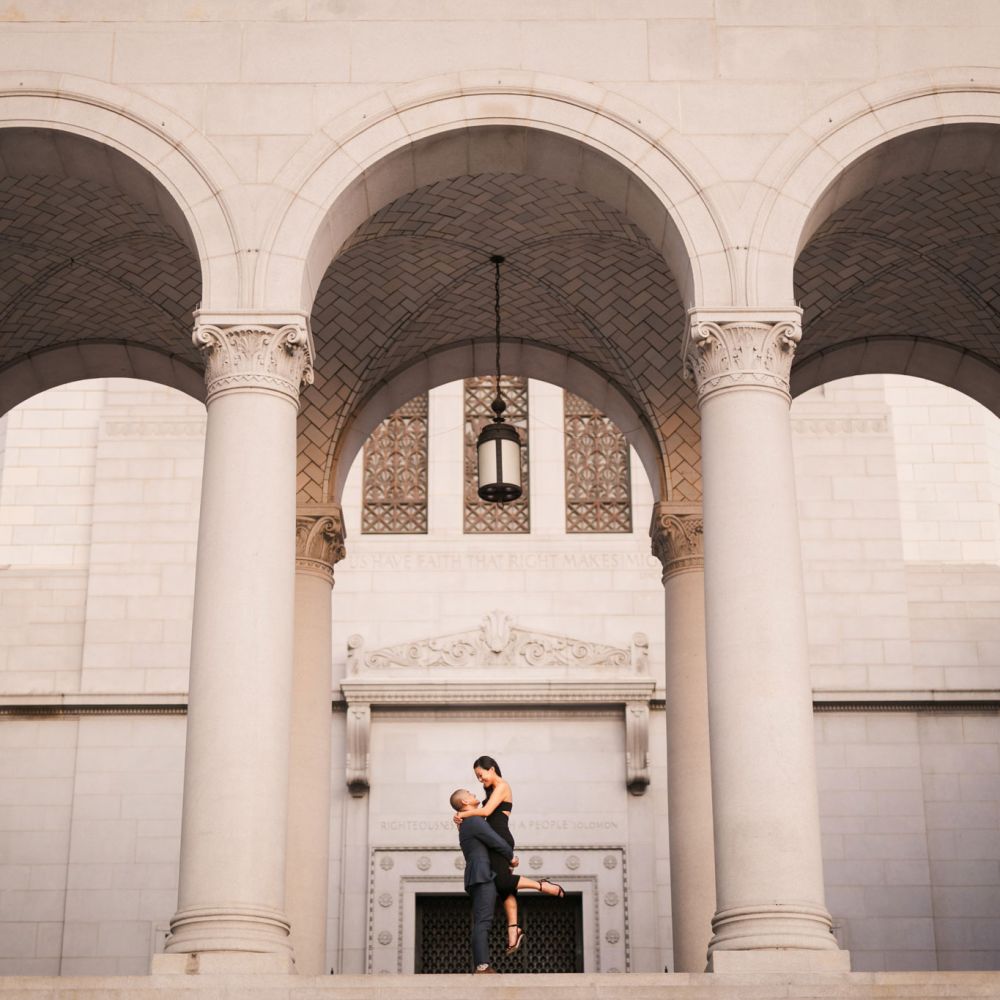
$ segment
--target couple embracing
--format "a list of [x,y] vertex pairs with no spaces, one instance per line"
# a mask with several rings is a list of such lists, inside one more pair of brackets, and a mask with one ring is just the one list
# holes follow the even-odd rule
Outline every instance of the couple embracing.
[[514,839],[509,829],[508,819],[513,805],[510,784],[502,778],[499,765],[492,757],[478,757],[473,766],[475,776],[487,794],[482,804],[468,789],[458,789],[450,797],[450,804],[455,813],[454,820],[459,829],[459,842],[465,858],[465,890],[472,897],[473,915],[472,948],[476,974],[497,972],[490,961],[488,940],[497,900],[501,900],[507,920],[508,944],[506,956],[518,952],[526,937],[518,922],[517,890],[529,889],[557,897],[566,896],[563,888],[545,878],[535,880],[515,874],[512,869],[519,865],[514,853]]

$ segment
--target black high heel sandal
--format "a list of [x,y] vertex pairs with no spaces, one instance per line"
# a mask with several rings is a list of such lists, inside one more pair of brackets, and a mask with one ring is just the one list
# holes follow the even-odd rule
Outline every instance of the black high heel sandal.
[[563,887],[546,878],[538,879],[540,888],[544,884],[552,885],[557,889],[557,893],[544,893],[549,895],[553,895],[557,898],[565,898],[566,894]]
[[517,927],[517,932],[514,943],[509,945],[505,953],[505,957],[514,954],[521,948],[524,938],[524,930],[518,925],[514,924],[507,927]]

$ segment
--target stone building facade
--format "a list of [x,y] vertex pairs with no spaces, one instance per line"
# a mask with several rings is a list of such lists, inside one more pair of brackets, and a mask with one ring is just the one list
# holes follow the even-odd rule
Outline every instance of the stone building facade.
[[[10,740],[3,923],[13,926],[9,972],[137,972],[176,973],[407,971],[415,967],[419,899],[457,884],[447,819],[435,805],[455,766],[491,745],[514,777],[527,860],[575,885],[585,971],[679,969],[737,974],[995,967],[998,915],[996,429],[968,400],[997,413],[996,272],[1000,14],[991,3],[810,5],[732,0],[514,3],[487,18],[472,5],[250,0],[198,6],[37,1],[12,7],[0,28],[0,228],[8,261],[0,314],[0,403],[4,424],[4,739]],[[504,371],[526,378],[532,508],[511,515],[518,530],[484,534],[484,518],[433,477],[463,482],[461,381],[492,370],[492,254],[505,254]],[[364,534],[358,455],[381,422],[427,392],[427,536]],[[629,531],[566,530],[565,399],[579,398],[611,419],[631,446]],[[625,527],[624,477],[613,477],[600,528]],[[400,513],[382,498],[372,523]]]
[[[371,439],[347,478],[342,499],[348,553],[337,565],[332,662],[330,875],[324,965],[342,972],[413,971],[418,960],[416,912],[426,896],[457,891],[454,835],[443,801],[453,785],[470,783],[469,764],[482,750],[497,755],[518,792],[513,824],[530,874],[550,873],[581,893],[583,969],[644,972],[673,967],[661,565],[648,551],[652,492],[633,451],[629,480],[631,531],[582,533],[570,472],[602,453],[603,437],[582,442],[568,423],[582,408],[555,386],[527,383],[525,433],[531,465],[530,532],[519,515],[500,533],[469,532],[463,383],[439,387],[397,419],[421,421],[421,431]],[[958,392],[904,377],[864,376],[805,393],[791,407],[808,616],[826,891],[839,940],[850,947],[855,969],[993,968],[997,963],[997,717],[1000,561],[1000,420]],[[0,518],[5,566],[0,582],[3,621],[5,802],[5,973],[144,974],[163,941],[176,903],[188,665],[205,418],[203,405],[151,383],[103,379],[45,392],[5,416]],[[394,482],[419,501],[391,518],[369,488],[402,436],[408,463],[424,473],[422,490],[406,474]],[[621,688],[619,705],[584,700],[602,674]]]

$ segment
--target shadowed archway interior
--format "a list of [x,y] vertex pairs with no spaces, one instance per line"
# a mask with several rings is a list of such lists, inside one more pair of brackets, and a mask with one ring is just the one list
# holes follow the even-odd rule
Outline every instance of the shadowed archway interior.
[[[191,342],[192,314],[200,299],[201,274],[191,232],[177,205],[163,187],[137,163],[109,147],[76,135],[51,130],[10,128],[0,130],[0,251],[5,279],[0,290],[0,375],[30,359],[36,370],[70,346],[120,345],[140,347],[200,373],[203,364]],[[54,371],[41,382],[57,385],[60,379]],[[4,409],[18,400],[3,392]],[[116,369],[105,374],[144,374]]]
[[[1000,393],[1000,129],[986,125],[927,130],[886,144],[852,169],[845,185],[853,194],[818,225],[798,259],[795,271],[796,297],[804,311],[804,333],[793,372],[798,392],[827,378],[879,369],[948,381],[963,358],[975,363],[980,382],[992,368],[993,408]],[[940,370],[915,369],[911,360],[919,344],[948,348],[935,353]],[[991,404],[966,385],[955,385]],[[826,378],[817,377],[821,367],[826,367]]]
[[[488,342],[493,336],[493,253],[504,254],[502,309],[503,340],[547,346],[554,360],[569,355],[583,362],[626,396],[654,430],[671,466],[671,491],[674,499],[695,499],[700,493],[697,410],[690,388],[681,380],[680,347],[684,314],[676,283],[661,255],[635,223],[596,196],[556,180],[514,173],[479,173],[453,177],[420,187],[385,206],[358,228],[329,267],[320,286],[311,320],[317,351],[315,384],[304,393],[300,424],[299,486],[301,503],[331,500],[332,471],[345,430],[363,403],[387,381],[428,356],[463,343]],[[559,383],[558,374],[540,371],[523,373]]]

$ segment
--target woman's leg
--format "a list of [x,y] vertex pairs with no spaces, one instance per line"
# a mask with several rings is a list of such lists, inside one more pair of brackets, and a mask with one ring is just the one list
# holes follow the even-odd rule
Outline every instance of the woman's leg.
[[516,897],[513,894],[506,897],[503,901],[504,910],[506,915],[507,921],[508,946],[512,946],[516,942],[518,925],[518,910]]
[[526,889],[531,889],[548,895],[557,896],[562,896],[565,894],[563,888],[557,884],[546,879],[538,881],[521,876],[518,882],[517,890]]

